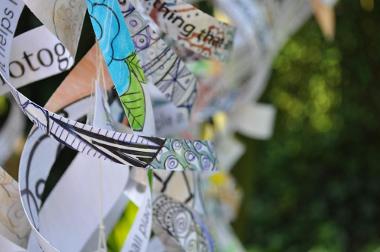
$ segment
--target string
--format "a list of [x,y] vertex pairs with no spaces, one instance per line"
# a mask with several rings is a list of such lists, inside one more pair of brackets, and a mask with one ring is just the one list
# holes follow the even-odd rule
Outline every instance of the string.
[[[107,252],[106,237],[105,232],[104,217],[103,219],[104,213],[104,208],[103,210],[104,202],[104,197],[103,192],[104,194],[103,175],[103,161],[99,159],[99,193],[100,211],[98,242],[97,252]],[[96,89],[94,85],[99,85],[99,81],[102,79],[104,82],[104,78],[102,78],[103,74],[102,75],[103,69],[103,63],[102,59],[100,55],[100,51],[97,47],[96,56],[97,67],[96,70],[96,79],[92,89]],[[94,119],[95,114],[94,112],[93,117]]]

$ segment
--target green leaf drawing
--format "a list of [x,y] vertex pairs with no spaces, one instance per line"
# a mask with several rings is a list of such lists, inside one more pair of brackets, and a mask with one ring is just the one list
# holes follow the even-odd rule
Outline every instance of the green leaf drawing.
[[145,121],[145,112],[146,114],[145,105],[145,98],[142,86],[145,80],[143,69],[141,67],[136,53],[132,53],[125,61],[129,69],[130,73],[130,83],[128,90],[124,94],[120,96],[120,99],[127,116],[129,123],[133,130],[138,131],[142,131],[144,127]]

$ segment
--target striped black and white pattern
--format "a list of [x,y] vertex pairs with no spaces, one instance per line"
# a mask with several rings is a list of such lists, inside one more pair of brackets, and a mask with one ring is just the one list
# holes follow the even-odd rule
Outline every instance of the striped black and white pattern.
[[[175,140],[155,137],[149,137],[128,133],[123,133],[96,127],[68,119],[60,115],[51,112],[34,103],[17,91],[12,85],[7,82],[7,84],[11,89],[12,94],[24,113],[36,126],[61,143],[73,149],[92,157],[111,161],[122,164],[145,168],[160,169],[168,169],[166,162],[155,159],[159,153],[163,151],[168,155],[178,156],[183,154],[176,153],[167,146],[167,141],[171,142]],[[190,167],[194,170],[205,170],[201,162]],[[193,141],[181,139],[177,140],[181,144],[191,144],[192,146]],[[207,156],[211,156],[214,160],[214,155],[211,149],[207,149]],[[208,145],[208,141],[195,141]],[[154,160],[154,166],[150,165]],[[184,166],[182,170],[187,169]],[[181,156],[181,159],[186,158]]]
[[59,141],[69,146],[74,149],[93,157],[104,159],[108,159],[118,163],[140,167],[146,167],[155,157],[161,148],[165,141],[164,139],[151,137],[143,137],[133,134],[116,132],[87,125],[74,121],[68,119],[53,113],[50,113],[49,117],[51,122],[49,132]]

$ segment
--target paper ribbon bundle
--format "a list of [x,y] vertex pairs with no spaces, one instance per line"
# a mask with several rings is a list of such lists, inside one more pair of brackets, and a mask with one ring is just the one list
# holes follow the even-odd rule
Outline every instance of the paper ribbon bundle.
[[[195,7],[191,1],[133,0],[0,0],[0,74],[3,84],[0,88],[0,94],[10,93],[14,100],[0,134],[1,146],[12,146],[21,134],[23,123],[20,111],[35,124],[24,145],[19,168],[19,196],[15,183],[4,170],[0,170],[0,184],[5,191],[0,196],[0,251],[245,251],[229,225],[237,213],[242,195],[229,172],[244,151],[244,146],[232,136],[237,131],[255,138],[266,139],[271,136],[275,112],[273,106],[255,103],[265,88],[272,60],[287,38],[311,15],[311,5],[307,0],[277,1],[244,0],[232,1],[217,0],[215,7],[224,11],[229,22],[225,23]],[[17,91],[17,88],[65,71],[70,71],[43,108]],[[81,33],[83,24],[87,11],[95,37],[94,45],[79,62],[74,62]],[[23,8],[29,8],[43,25],[14,37]],[[0,159],[3,164],[12,152],[10,148],[1,148]],[[16,207],[17,215],[11,215]]]

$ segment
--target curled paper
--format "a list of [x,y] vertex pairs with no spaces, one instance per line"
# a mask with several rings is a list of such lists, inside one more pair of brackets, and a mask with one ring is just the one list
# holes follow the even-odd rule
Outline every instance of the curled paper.
[[[106,2],[88,1],[89,7],[89,11],[94,29],[100,44],[104,57],[122,104],[132,128],[137,131],[143,131],[145,127],[146,117],[149,116],[147,105],[149,97],[144,93],[142,84],[146,82],[144,72],[150,79],[164,94],[167,99],[171,101],[180,108],[185,110],[187,121],[196,96],[196,79],[187,69],[183,62],[177,56],[148,24],[143,18],[127,0],[119,4],[122,9],[122,14],[116,1],[111,1]],[[127,26],[133,32],[130,36]],[[125,22],[121,19],[123,13]],[[142,60],[140,62],[139,55]]]
[[77,49],[85,13],[86,9],[84,1],[80,0],[48,0],[50,1],[42,0],[23,0],[28,7],[45,26],[65,45],[73,56],[75,56]]
[[130,126],[136,131],[143,131],[145,125],[146,109],[146,99],[143,91],[142,84],[146,81],[143,70],[140,64],[140,60],[136,54],[132,39],[124,22],[122,14],[117,1],[115,0],[102,1],[98,0],[87,0],[88,10],[94,30],[106,63],[123,107],[128,118]]
[[232,26],[226,24],[203,12],[191,5],[180,0],[168,1],[170,0],[143,0],[142,3],[146,11],[158,25],[160,27],[161,31],[165,33],[179,45],[196,53],[204,57],[217,59],[220,60],[228,60],[230,52],[232,48],[235,30]]
[[[93,235],[99,221],[98,214],[99,209],[92,207],[99,199],[98,191],[99,179],[104,184],[102,193],[106,196],[104,202],[101,202],[107,226],[109,230],[109,216],[115,215],[114,206],[118,202],[128,180],[129,169],[113,163],[106,162],[102,163],[106,169],[101,177],[97,168],[100,160],[91,158],[75,153],[71,160],[67,157],[67,153],[74,153],[66,148],[62,148],[60,143],[48,137],[42,132],[34,129],[30,134],[23,153],[20,168],[20,175],[21,187],[25,210],[30,218],[34,227],[38,227],[39,235],[45,238],[58,249],[62,251],[92,251],[94,247]],[[130,234],[131,239],[127,239],[126,243],[133,246],[140,237],[141,224],[146,222],[146,218],[150,218],[149,206],[150,202],[145,196],[144,203],[138,204],[141,209]],[[83,119],[90,104],[90,98],[85,98],[61,109],[60,112],[75,120]],[[97,88],[95,103],[94,124],[108,128],[102,119],[104,111],[100,103],[103,99]],[[30,240],[29,249],[35,251],[39,249],[36,241]],[[144,236],[149,237],[150,226],[146,225]],[[54,181],[60,172],[64,173],[58,181]],[[86,187],[81,189],[83,180],[86,180]],[[65,161],[58,158],[66,153]],[[54,94],[48,103],[52,104],[55,96]],[[61,86],[55,94],[60,92]],[[133,185],[129,191],[133,191]],[[78,227],[79,222],[83,223]],[[66,209],[62,213],[61,209]],[[147,244],[148,238],[145,238]]]
[[[235,184],[218,175],[211,177],[215,183],[210,186],[209,197],[204,200],[200,191],[206,184],[201,175],[191,171],[215,171],[217,167],[214,147],[212,142],[169,138],[188,127],[187,135],[198,134],[196,125],[189,125],[190,115],[200,122],[206,120],[222,109],[246,115],[254,112],[268,124],[261,124],[252,131],[251,121],[242,116],[230,117],[234,121],[230,129],[263,138],[270,137],[274,113],[271,107],[244,109],[247,101],[256,100],[265,86],[273,57],[291,31],[307,16],[308,10],[305,6],[305,0],[250,0],[220,1],[226,3],[224,10],[240,27],[235,47],[231,55],[235,29],[179,0],[146,0],[140,1],[163,32],[177,44],[177,50],[192,51],[198,58],[207,57],[201,62],[192,62],[198,69],[200,84],[176,53],[160,36],[157,27],[135,8],[130,0],[87,0],[88,10],[98,42],[74,68],[43,108],[16,90],[15,83],[26,83],[64,71],[72,66],[86,3],[75,1],[52,0],[45,4],[40,0],[25,0],[36,15],[58,38],[42,26],[16,37],[11,54],[13,36],[23,5],[22,0],[0,0],[0,73],[4,80],[4,87],[10,91],[20,109],[35,125],[26,143],[21,162],[19,179],[23,205],[34,235],[30,236],[28,247],[29,251],[95,251],[97,236],[103,244],[97,248],[106,248],[106,241],[126,218],[129,222],[126,226],[120,225],[124,232],[116,250],[125,251],[137,251],[147,249],[152,230],[161,240],[153,238],[153,250],[164,247],[165,251],[188,251],[243,250],[231,232],[229,222],[235,217],[241,194],[235,191]],[[233,148],[220,148],[221,154],[230,151],[222,161],[223,168],[228,171],[245,149],[228,134],[226,139],[217,144]],[[87,209],[99,201],[104,208],[98,214],[97,208]],[[130,129],[121,123],[124,119],[123,108],[127,114]],[[98,174],[98,164],[104,164],[107,174]],[[216,233],[218,245],[214,245],[210,230]],[[95,106],[89,97],[94,91],[96,83]],[[195,106],[198,92],[202,94],[202,102]],[[158,123],[158,137],[154,137],[154,123]],[[210,212],[211,218],[201,218],[206,209]],[[225,67],[219,60],[232,59]],[[33,42],[23,48],[22,43],[29,39]],[[142,180],[147,181],[143,191],[141,186]],[[105,181],[106,188],[96,188]],[[0,231],[0,245],[5,236]],[[98,44],[104,58],[99,57]],[[47,38],[40,44],[38,37]],[[135,167],[155,169],[146,171]],[[108,69],[101,67],[104,60]],[[114,96],[113,85],[118,93]]]
[[[80,154],[74,153],[66,148],[62,148],[61,144],[48,137],[38,130],[34,130],[29,137],[21,158],[19,179],[23,203],[32,225],[39,230],[40,235],[61,251],[80,251],[85,245],[97,228],[100,212],[98,207],[99,201],[99,181],[104,182],[103,191],[104,196],[103,209],[103,217],[109,214],[113,206],[123,191],[128,179],[129,169],[115,163],[103,162],[104,175],[100,177],[100,160],[91,158]],[[85,99],[76,104],[72,104],[63,110],[71,117],[75,118],[79,116],[80,106],[90,99]],[[28,247],[33,251],[32,247],[36,245],[33,241]],[[86,186],[82,187],[85,181]]]
[[[199,251],[214,251],[214,246],[213,241],[204,223],[196,213],[181,203],[177,202],[170,198],[164,195],[160,195],[153,201],[153,229],[158,235],[164,243],[168,243],[170,247],[173,247],[169,244],[175,242],[182,250],[194,252]],[[167,239],[167,235],[169,235],[169,240]]]
[[69,147],[92,157],[138,167],[156,169],[181,170],[189,169],[192,170],[205,170],[212,171],[216,169],[215,165],[216,161],[211,142],[205,141],[198,141],[166,139],[162,138],[138,136],[130,133],[122,133],[95,127],[74,121],[46,110],[28,99],[7,83],[11,89],[13,95],[22,110],[36,126],[60,142],[63,143]]
[[180,108],[190,113],[194,102],[196,98],[196,92],[197,81],[195,77],[187,68],[184,63],[168,45],[159,36],[159,35],[149,23],[135,8],[128,0],[119,2],[125,21],[130,32],[136,49],[136,53],[140,56],[142,67],[147,78],[163,93],[166,98]]
[[[139,136],[132,134],[112,131],[95,127],[74,121],[49,111],[31,101],[16,90],[10,83],[8,79],[9,75],[9,69],[6,63],[0,72],[4,79],[17,103],[28,118],[39,128],[60,142],[63,143],[69,147],[92,157],[99,158],[105,160],[110,160],[117,163],[130,165],[138,167],[157,169],[182,170],[188,169],[193,170],[207,170],[211,171],[216,169],[216,163],[215,154],[211,143],[206,141],[198,141],[166,139],[162,138]],[[13,34],[10,34],[5,54],[9,60],[10,48]],[[14,14],[14,19],[10,26],[14,30],[18,20]]]
[[[40,26],[19,35],[14,39],[12,49],[11,58],[9,62],[10,78],[15,87],[18,88],[33,82],[55,75],[68,70],[71,68],[74,62],[73,58],[63,44],[44,26]],[[0,95],[10,91],[5,85],[0,85]],[[0,79],[0,83],[4,84],[4,80]],[[28,40],[28,44],[24,42]],[[42,41],[41,38],[45,38]]]
[[31,230],[29,224],[25,215],[22,207],[18,190],[18,185],[16,181],[11,177],[0,167],[0,231],[0,235],[17,245],[21,247],[26,247],[28,237]]

